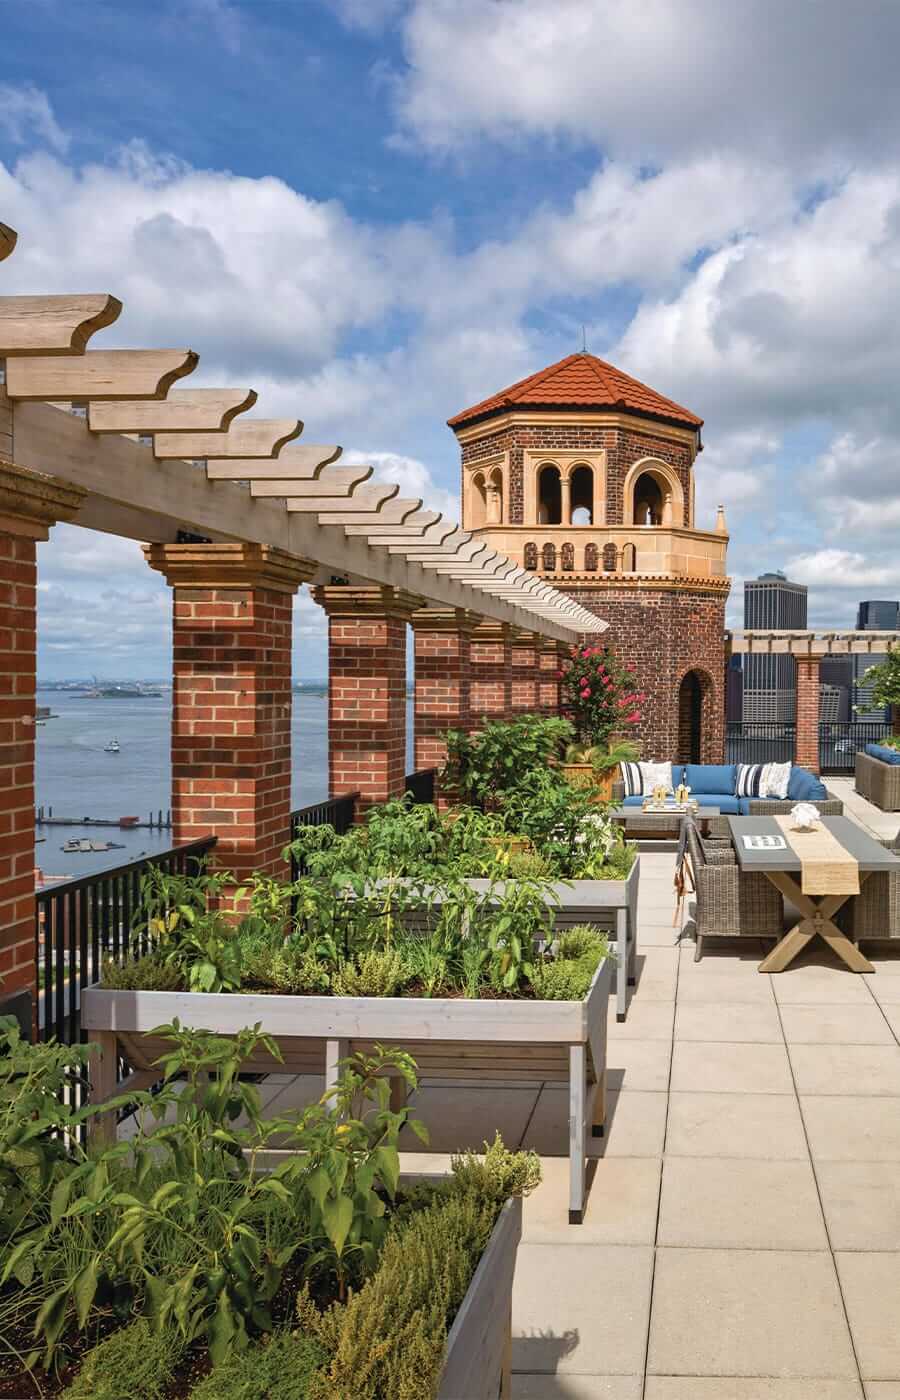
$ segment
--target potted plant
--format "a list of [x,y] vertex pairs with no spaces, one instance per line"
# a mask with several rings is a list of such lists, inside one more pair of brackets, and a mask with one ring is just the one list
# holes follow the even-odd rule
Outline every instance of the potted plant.
[[[625,739],[636,745],[634,733],[642,718],[641,707],[647,697],[637,687],[633,666],[621,664],[610,649],[594,642],[571,648],[567,665],[559,674],[565,712],[573,723],[579,743],[607,755]],[[631,761],[620,757],[614,762]]]
[[567,746],[562,770],[567,779],[576,785],[588,788],[592,793],[594,802],[608,802],[612,800],[613,783],[617,780],[620,763],[636,761],[640,753],[640,744],[628,739],[611,739],[608,746],[600,744],[572,744]]

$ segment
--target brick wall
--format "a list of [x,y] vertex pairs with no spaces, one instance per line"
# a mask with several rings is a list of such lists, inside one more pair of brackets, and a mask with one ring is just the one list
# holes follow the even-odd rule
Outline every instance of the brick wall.
[[426,614],[413,617],[415,657],[414,723],[416,769],[441,768],[446,758],[446,747],[443,736],[451,728],[467,731],[471,728],[470,696],[471,678],[471,633],[473,624],[466,615]]
[[817,774],[819,769],[820,657],[798,657],[796,661],[796,736],[795,761],[797,765]]
[[720,762],[724,744],[724,622],[725,596],[721,593],[708,593],[698,588],[631,587],[622,584],[569,590],[578,601],[611,624],[603,637],[623,662],[635,665],[638,688],[648,695],[642,708],[643,720],[637,732],[643,743],[646,758],[676,758],[683,744],[679,728],[679,695],[682,679],[691,670],[699,673],[703,690],[702,755],[704,762]]
[[[672,521],[673,526],[688,526],[690,508],[692,452],[689,446],[655,434],[651,427],[629,429],[588,423],[566,423],[529,426],[515,423],[503,429],[462,445],[462,468],[499,453],[509,453],[508,502],[504,504],[504,520],[512,524],[524,524],[524,467],[526,450],[546,451],[549,457],[555,452],[606,450],[606,524],[624,524],[623,486],[627,472],[635,461],[647,456],[657,457],[672,467],[679,477],[684,495],[684,517]],[[595,509],[595,517],[599,522],[599,512]]]
[[282,870],[281,853],[290,836],[292,595],[261,587],[245,590],[177,587],[173,599],[173,665],[172,782],[173,834],[175,842],[190,842],[214,831],[218,839],[214,864],[234,871],[241,880],[254,871],[274,874]]
[[34,771],[36,655],[36,541],[32,538],[0,534],[0,792],[4,793],[0,813],[0,982],[5,993],[33,986],[35,979],[34,947],[35,933],[34,867]]
[[473,634],[471,648],[471,679],[470,702],[472,724],[477,727],[484,718],[493,720],[510,718],[512,714],[512,648],[511,629],[508,624],[486,623],[480,625]]
[[540,638],[537,634],[521,633],[513,637],[511,657],[511,706],[513,714],[536,713],[540,707],[539,664],[540,650]]

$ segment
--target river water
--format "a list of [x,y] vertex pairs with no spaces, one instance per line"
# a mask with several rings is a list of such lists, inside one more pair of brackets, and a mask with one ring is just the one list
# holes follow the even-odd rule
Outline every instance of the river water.
[[[36,806],[53,809],[53,816],[117,818],[134,814],[143,821],[170,807],[170,694],[140,699],[101,699],[38,689],[38,705],[49,705],[54,716],[36,729]],[[172,845],[171,831],[43,825],[37,832],[36,863],[46,875],[80,876],[118,865]],[[293,698],[292,735],[292,805],[293,809],[322,800],[328,796],[328,746],[327,695],[295,691]],[[120,842],[124,848],[101,853],[67,854],[60,848],[70,838]],[[408,771],[412,769],[412,720],[410,703],[407,719]],[[103,752],[105,745],[115,737],[121,745],[119,754]]]

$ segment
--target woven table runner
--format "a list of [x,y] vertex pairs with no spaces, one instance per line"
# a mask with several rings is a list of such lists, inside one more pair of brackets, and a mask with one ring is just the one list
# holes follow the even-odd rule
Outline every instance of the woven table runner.
[[804,894],[818,896],[833,894],[858,894],[860,890],[858,862],[823,825],[810,832],[802,832],[792,829],[790,817],[775,817],[776,821],[787,841],[801,862],[801,889]]

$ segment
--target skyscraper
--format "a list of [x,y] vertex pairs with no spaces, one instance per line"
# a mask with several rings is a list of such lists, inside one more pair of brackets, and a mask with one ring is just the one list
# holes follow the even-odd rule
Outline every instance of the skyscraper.
[[[863,678],[868,668],[880,664],[885,658],[885,653],[872,653],[852,656],[854,703],[861,718],[866,717],[873,719],[890,718],[889,710],[872,708],[872,683],[866,684]],[[858,604],[856,630],[900,631],[900,601],[868,600]]]
[[[745,722],[791,722],[795,719],[796,697],[795,663],[790,655],[749,655],[744,656],[743,718]],[[782,571],[762,573],[756,580],[746,580],[744,586],[744,625],[746,630],[804,630],[807,625],[807,586],[788,580]]]

